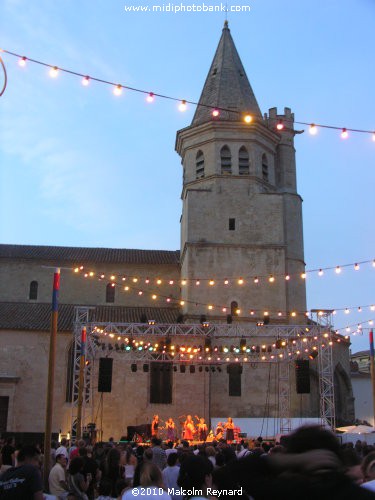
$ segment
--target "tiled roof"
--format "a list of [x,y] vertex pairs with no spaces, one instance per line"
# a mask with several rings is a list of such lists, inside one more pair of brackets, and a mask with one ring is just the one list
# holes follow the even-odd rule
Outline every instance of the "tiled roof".
[[365,357],[370,355],[370,350],[366,350],[362,351],[359,351],[355,353],[352,353],[350,357],[352,358],[355,357]]
[[83,263],[137,264],[179,264],[180,251],[156,250],[121,249],[107,248],[68,247],[52,246],[44,246],[0,244],[0,258],[8,259],[33,260],[54,261],[58,264],[63,263],[72,263],[76,264]]
[[[20,330],[43,331],[49,331],[51,320],[51,304],[41,303],[20,303],[0,302],[0,329],[5,330]],[[90,320],[100,322],[127,323],[139,323],[143,314],[148,319],[153,319],[158,323],[175,323],[180,312],[179,308],[173,307],[158,308],[148,307],[101,306],[95,306],[92,311]],[[60,304],[58,312],[58,331],[72,331],[75,312],[75,305],[69,304]]]
[[[225,22],[224,28],[212,63],[205,82],[199,101],[200,106],[197,107],[193,118],[192,125],[198,125],[213,120],[211,108],[203,106],[219,107],[233,109],[242,112],[247,112],[258,119],[262,119],[262,115],[260,109],[233,41],[227,22]],[[228,120],[237,121],[241,120],[241,116],[237,113],[224,112],[220,111],[220,120]]]

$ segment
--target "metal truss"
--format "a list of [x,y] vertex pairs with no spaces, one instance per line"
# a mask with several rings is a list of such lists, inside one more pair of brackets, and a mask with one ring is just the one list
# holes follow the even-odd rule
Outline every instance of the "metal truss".
[[[270,325],[258,326],[253,323],[229,324],[158,324],[116,323],[101,323],[92,321],[90,317],[90,307],[76,307],[74,327],[74,369],[73,380],[72,429],[77,415],[78,388],[81,346],[81,330],[85,325],[87,333],[86,359],[88,363],[85,369],[85,394],[81,421],[85,423],[85,413],[92,404],[91,363],[95,358],[96,353],[106,351],[106,355],[121,356],[127,363],[148,362],[171,362],[176,364],[217,365],[232,363],[278,363],[278,408],[281,432],[289,432],[291,428],[290,413],[290,364],[294,359],[307,358],[312,349],[319,353],[320,407],[321,419],[333,428],[335,421],[334,404],[331,332],[323,320],[328,318],[319,316],[319,320],[312,325]],[[159,346],[154,351],[146,347],[150,340]],[[176,343],[184,345],[184,351],[170,349]],[[204,347],[209,338],[210,342],[208,350]],[[229,344],[236,344],[233,349],[229,349]]]
[[292,429],[291,425],[290,408],[290,362],[281,362],[277,364],[278,368],[278,397],[279,395],[278,404],[278,413],[280,424],[280,434],[286,434],[290,433]]
[[318,358],[319,374],[320,411],[321,424],[329,426],[333,431],[336,427],[335,405],[334,382],[333,349],[333,344],[332,339],[333,335],[332,330],[332,310],[312,310],[313,316],[321,331],[321,341],[319,344],[319,354]]

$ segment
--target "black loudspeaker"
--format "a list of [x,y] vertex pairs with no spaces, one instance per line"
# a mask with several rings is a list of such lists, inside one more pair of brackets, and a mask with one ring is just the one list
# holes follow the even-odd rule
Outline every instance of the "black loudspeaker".
[[310,375],[309,360],[296,360],[295,363],[296,388],[297,394],[310,394]]
[[190,368],[190,373],[195,373],[195,366],[194,365],[190,365],[189,370]]
[[143,367],[143,371],[145,372],[149,372],[149,366],[148,364],[144,364]]
[[180,365],[180,371],[181,373],[185,373],[186,371],[186,366],[184,365]]
[[113,358],[100,358],[99,361],[98,387],[98,392],[111,392],[112,386],[112,376],[113,362]]

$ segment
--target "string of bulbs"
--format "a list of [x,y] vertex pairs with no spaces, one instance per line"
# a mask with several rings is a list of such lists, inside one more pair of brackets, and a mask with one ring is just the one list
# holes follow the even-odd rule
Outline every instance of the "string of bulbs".
[[[204,107],[211,110],[213,118],[220,119],[220,112],[238,113],[240,118],[247,124],[254,122],[253,117],[245,111],[241,113],[228,108],[211,106],[203,103],[199,103],[191,100],[178,98],[171,96],[148,91],[119,83],[113,82],[64,68],[21,55],[5,49],[0,49],[3,53],[17,58],[19,66],[24,67],[29,62],[49,68],[49,74],[52,78],[56,78],[60,72],[69,74],[81,78],[81,82],[83,86],[88,86],[92,81],[102,84],[108,85],[112,87],[114,95],[119,96],[122,94],[123,90],[127,90],[140,93],[146,95],[146,101],[150,103],[154,101],[156,97],[171,100],[179,103],[178,109],[182,112],[187,110],[187,105],[190,104],[197,107]],[[294,123],[308,126],[311,135],[316,135],[319,128],[324,129],[328,129],[340,131],[341,138],[346,140],[349,136],[349,132],[366,134],[370,134],[375,143],[375,130],[358,129],[300,121],[295,121]],[[278,131],[282,131],[289,121],[280,119],[275,126]]]

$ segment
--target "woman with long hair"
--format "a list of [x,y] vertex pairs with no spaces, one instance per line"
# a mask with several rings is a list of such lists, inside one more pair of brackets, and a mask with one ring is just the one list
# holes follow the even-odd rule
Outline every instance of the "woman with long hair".
[[140,468],[140,484],[138,485],[134,484],[134,487],[125,491],[122,497],[122,500],[128,500],[134,498],[151,498],[155,497],[159,500],[171,500],[171,496],[165,491],[161,491],[164,489],[162,474],[159,468],[154,464],[150,462],[144,462]]
[[84,500],[89,500],[86,491],[88,490],[91,479],[91,475],[87,475],[86,480],[83,473],[84,462],[82,457],[74,457],[71,461],[68,469],[69,475],[69,488],[72,493],[74,493],[75,497]]
[[130,486],[132,485],[134,476],[135,469],[137,465],[137,459],[132,448],[129,444],[126,448],[125,453],[125,462],[124,466],[125,470],[125,479],[129,485]]
[[116,483],[120,480],[124,478],[124,473],[125,469],[121,462],[121,455],[120,451],[116,448],[111,448],[108,452],[104,462],[101,467],[102,475],[102,479],[105,479],[111,482],[111,496],[116,497],[117,490]]

